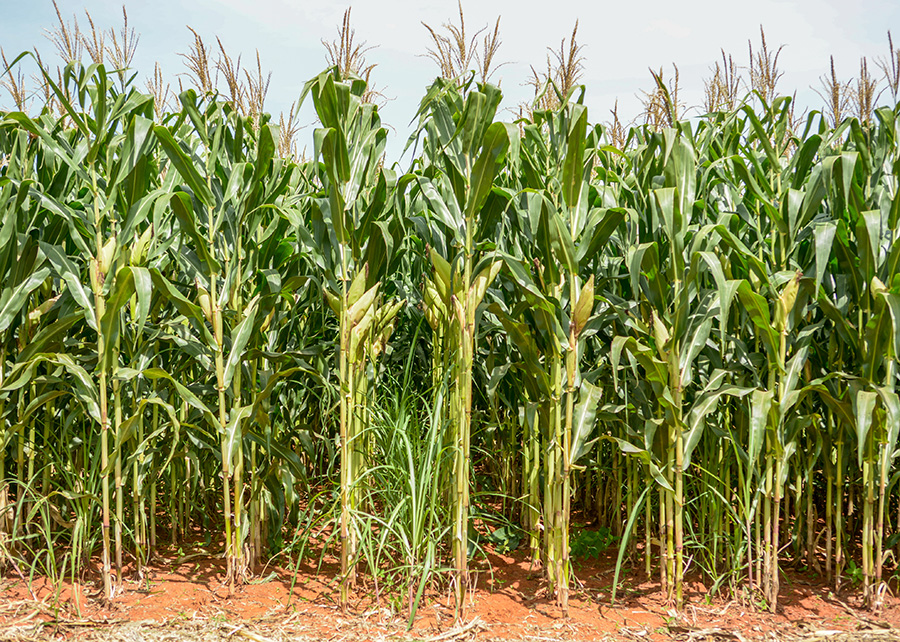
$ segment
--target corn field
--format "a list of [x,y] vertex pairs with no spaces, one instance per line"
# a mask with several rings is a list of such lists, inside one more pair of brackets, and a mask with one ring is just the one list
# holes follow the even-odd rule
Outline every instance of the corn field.
[[699,576],[716,593],[751,596],[775,610],[785,564],[807,566],[877,611],[887,590],[897,590],[900,529],[898,360],[900,356],[900,107],[873,107],[871,113],[831,120],[815,111],[798,121],[790,96],[755,94],[683,121],[660,71],[656,104],[671,120],[617,129],[590,123],[581,90],[562,91],[549,78],[528,117],[504,122],[496,85],[440,78],[427,89],[408,142],[406,167],[384,163],[387,130],[361,76],[335,66],[306,83],[301,101],[312,101],[318,120],[307,159],[284,151],[281,126],[201,87],[184,90],[170,109],[103,65],[70,63],[55,76],[42,72],[49,103],[38,112],[0,111],[0,564],[4,572],[83,583],[96,557],[105,600],[113,600],[167,545],[205,546],[223,556],[231,588],[249,580],[266,561],[322,553],[340,559],[340,601],[373,584],[401,595],[411,615],[434,586],[451,587],[461,614],[472,582],[469,564],[498,542],[521,546],[544,575],[564,614],[575,586],[570,544],[586,520],[607,526],[619,537],[619,573],[654,576],[674,608],[684,608],[686,575]]

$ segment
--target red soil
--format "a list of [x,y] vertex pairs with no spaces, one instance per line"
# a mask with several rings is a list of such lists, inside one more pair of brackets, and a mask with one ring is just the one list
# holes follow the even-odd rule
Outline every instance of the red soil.
[[[530,570],[526,553],[519,551],[509,555],[489,553],[490,571],[487,563],[475,564],[475,585],[465,616],[466,623],[478,618],[468,632],[478,638],[500,639],[533,636],[556,639],[591,640],[619,634],[648,640],[667,639],[671,633],[691,629],[717,629],[751,638],[770,632],[852,630],[862,625],[900,627],[900,600],[887,594],[883,611],[876,615],[859,610],[856,587],[849,587],[838,596],[816,575],[788,572],[783,579],[778,613],[772,614],[747,601],[710,598],[704,585],[696,580],[686,583],[686,607],[680,616],[666,604],[656,576],[647,582],[642,570],[625,568],[616,606],[610,607],[610,592],[615,565],[612,551],[597,561],[575,562],[575,572],[580,584],[572,593],[569,619],[562,618],[539,573]],[[347,614],[338,607],[337,568],[334,559],[301,564],[295,579],[292,571],[276,566],[258,569],[256,579],[230,592],[222,582],[225,564],[221,558],[196,555],[176,566],[174,554],[162,550],[141,580],[125,579],[110,606],[101,603],[102,585],[94,572],[76,590],[67,582],[56,599],[53,587],[44,579],[35,579],[31,587],[13,572],[0,582],[0,627],[41,620],[59,622],[63,633],[76,631],[65,624],[140,621],[173,622],[203,618],[239,623],[263,623],[298,626],[307,634],[331,640],[336,634],[397,635],[405,632],[406,602],[390,594],[377,601],[368,590],[359,589]],[[430,594],[418,611],[411,635],[419,637],[435,636],[454,627],[455,614],[449,594]],[[133,569],[125,569],[125,576],[133,575]]]

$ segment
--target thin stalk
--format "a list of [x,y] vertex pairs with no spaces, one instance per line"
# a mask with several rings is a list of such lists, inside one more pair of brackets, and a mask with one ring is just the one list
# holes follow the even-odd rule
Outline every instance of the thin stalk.
[[[675,474],[675,492],[674,496],[675,520],[675,553],[676,557],[675,564],[676,574],[675,578],[676,586],[676,607],[680,612],[683,607],[684,558],[683,554],[684,542],[683,526],[684,516],[684,467],[683,463],[684,449],[683,431],[681,427],[682,423],[681,390],[677,384],[675,401],[676,417]],[[674,360],[677,362],[677,355]]]
[[[24,495],[26,483],[25,474],[25,425],[22,420],[27,400],[23,392],[19,397],[18,407],[19,419],[16,425],[16,497],[17,505],[21,506],[24,500]],[[21,521],[17,520],[16,536],[21,535],[22,524]],[[23,513],[27,515],[27,509]],[[32,384],[31,389],[35,388]]]
[[814,518],[813,495],[813,469],[814,463],[810,463],[807,473],[808,478],[806,492],[806,550],[807,566],[811,569],[818,566],[817,560],[815,559],[814,540]]
[[668,570],[669,566],[668,560],[667,533],[666,503],[667,491],[661,487],[659,489],[659,513],[658,520],[659,526],[660,570],[660,582],[662,591],[668,595],[670,591]]
[[[41,492],[44,497],[49,496],[50,490],[52,455],[50,447],[50,430],[55,414],[55,403],[52,399],[47,402],[44,415],[43,434],[42,439],[44,459],[43,463]],[[0,387],[2,387],[2,381],[0,381]],[[0,414],[2,414],[2,408],[0,408]]]
[[[234,540],[233,549],[235,556],[235,580],[241,582],[247,572],[243,538],[246,530],[243,526],[243,505],[244,485],[243,480],[244,462],[242,433],[239,426],[236,430],[233,481],[233,488],[234,498],[233,502],[234,514],[233,534]],[[237,263],[236,273],[238,277],[238,283],[231,285],[234,289],[233,305],[236,310],[242,310],[242,300],[240,292],[242,251],[242,235],[238,229],[234,256]],[[232,383],[233,399],[232,403],[233,411],[236,415],[242,405],[242,368],[240,358],[234,372]]]
[[[121,448],[116,449],[114,468],[115,481],[116,516],[115,533],[116,582],[120,587],[122,583],[123,550],[122,541],[122,529],[124,521],[124,499]],[[119,351],[119,339],[117,336],[115,344],[112,369],[113,380],[112,382],[114,409],[114,426],[117,445],[121,439],[122,409],[122,402],[120,390],[120,381],[116,376]]]
[[96,253],[91,262],[92,282],[95,310],[95,322],[97,329],[97,354],[99,359],[98,380],[101,432],[101,483],[102,505],[102,562],[103,596],[106,601],[112,600],[113,594],[112,586],[110,548],[110,495],[108,465],[109,461],[109,420],[107,371],[105,361],[101,356],[105,354],[106,342],[101,323],[106,310],[106,301],[102,291],[103,283],[106,275],[101,272],[99,261],[103,247],[101,225],[101,214],[96,170],[91,166],[92,190],[96,236]]
[[863,581],[863,596],[867,607],[871,608],[874,604],[873,570],[873,541],[874,537],[873,518],[874,496],[874,437],[870,431],[865,443],[865,459],[863,465],[863,483],[865,495],[863,511],[862,561]]
[[[757,509],[753,511],[753,520],[756,552],[755,561],[757,583],[765,595],[766,589],[766,579],[764,575],[764,561],[767,556],[767,549],[764,549],[763,542],[760,511],[757,504]],[[763,502],[767,501],[764,496]]]
[[773,521],[772,525],[773,529],[772,540],[774,544],[772,551],[770,586],[770,591],[771,597],[769,603],[769,607],[772,612],[776,610],[780,583],[778,558],[779,550],[779,531],[781,519],[779,519],[782,496],[782,483],[781,483],[783,467],[783,462],[781,457],[777,455],[775,465],[774,501],[773,516]]
[[352,475],[353,458],[351,452],[351,442],[352,404],[353,394],[349,360],[350,336],[351,329],[348,314],[347,277],[348,267],[347,248],[343,245],[338,245],[341,256],[341,298],[339,360],[339,371],[341,391],[340,398],[340,429],[341,463],[340,473],[341,497],[340,537],[341,549],[341,605],[345,610],[349,603],[349,594],[352,570],[351,565],[352,556],[350,537],[351,501],[351,487],[354,482]]
[[[772,594],[772,576],[775,571],[773,565],[774,555],[773,551],[778,542],[773,541],[773,456],[766,456],[765,485],[765,500],[763,522],[763,529],[765,541],[765,545],[763,577],[764,591],[766,599],[771,606]],[[774,517],[777,522],[777,512]]]
[[[884,543],[886,500],[886,490],[890,465],[890,455],[888,445],[888,426],[883,424],[881,432],[879,472],[878,511],[875,538],[876,549],[875,554],[875,593],[873,607],[878,610],[882,605],[882,594],[881,587],[883,579]],[[885,384],[886,388],[892,391],[894,386],[894,374],[895,360],[888,354]]]
[[[651,518],[652,514],[651,505],[651,501],[652,495],[648,494],[645,503],[645,516],[644,533],[645,537],[644,546],[644,550],[645,572],[648,580],[651,578],[652,572],[651,549],[652,539],[652,525]],[[645,487],[650,488],[653,484],[653,480],[649,470],[649,464],[647,474],[645,481]]]
[[[565,429],[562,436],[562,458],[562,501],[559,530],[559,552],[560,559],[558,579],[559,583],[558,601],[564,617],[568,617],[569,581],[570,570],[569,565],[569,549],[571,464],[570,458],[574,412],[575,382],[577,367],[577,337],[575,333],[575,324],[571,321],[569,331],[569,343],[566,355],[566,382]],[[570,304],[573,309],[579,296],[578,284],[574,274],[569,276],[569,290]],[[617,492],[621,492],[620,485]]]
[[[677,583],[677,578],[675,568],[675,551],[674,528],[675,521],[674,498],[674,492],[667,490],[665,495],[666,517],[666,558],[667,566],[666,570],[667,586],[667,602],[674,603]],[[670,449],[670,455],[671,459],[668,473],[670,486],[674,486],[674,454]]]
[[832,410],[828,409],[826,417],[825,452],[824,460],[826,483],[825,518],[826,533],[825,550],[825,571],[827,580],[832,581],[833,525],[833,498],[834,475],[832,461],[831,437],[833,428]]
[[463,278],[464,289],[461,300],[454,295],[452,302],[458,320],[460,340],[457,353],[455,403],[456,445],[454,452],[454,481],[455,489],[452,547],[454,559],[457,619],[465,618],[465,604],[464,599],[468,589],[468,533],[470,452],[472,401],[472,375],[474,344],[475,307],[471,288],[474,264],[474,214],[467,211],[465,224],[466,232]]
[[[135,570],[138,577],[143,573],[142,565],[146,552],[146,521],[145,506],[140,471],[145,456],[141,453],[132,464],[132,500],[133,526],[135,550]],[[142,443],[144,439],[144,422],[143,411],[138,418],[138,443]]]
[[840,591],[841,583],[841,576],[843,569],[843,550],[842,545],[843,523],[843,448],[844,444],[843,439],[843,425],[838,428],[838,440],[836,444],[836,491],[835,530],[835,565],[834,572],[835,592]]
[[[150,535],[148,560],[152,557],[155,551],[157,543],[157,528],[156,521],[158,481],[158,474],[154,473],[151,477],[150,502]],[[152,430],[155,435],[159,427],[159,406],[154,403],[152,414]],[[153,395],[156,396],[157,392],[157,380],[153,380]]]
[[[10,534],[8,487],[6,476],[5,462],[6,458],[5,447],[0,453],[0,551],[6,551],[8,546],[7,541]],[[5,342],[0,347],[0,389],[5,383],[6,349]],[[6,431],[5,421],[4,417],[5,413],[6,399],[0,399],[0,419],[3,423],[3,430]]]
[[[249,516],[250,522],[250,556],[248,562],[251,569],[255,568],[259,560],[261,553],[260,522],[261,518],[260,501],[260,485],[258,468],[256,443],[252,441],[250,457],[251,463],[250,476],[250,512]],[[259,359],[254,359],[251,363],[251,385],[253,390],[257,392],[258,370]]]
[[[526,425],[528,444],[525,452],[530,453],[527,460],[528,464],[526,468],[528,505],[527,513],[531,555],[531,565],[535,566],[540,563],[541,547],[541,542],[539,529],[541,516],[540,511],[540,456],[541,448],[539,423],[540,419],[537,415],[530,423],[526,417]],[[536,411],[536,415],[540,414]]]
[[[229,586],[229,592],[233,592],[237,571],[237,561],[239,553],[235,548],[235,536],[233,524],[234,517],[231,504],[231,491],[232,473],[227,431],[226,391],[224,381],[223,334],[223,324],[222,311],[217,290],[218,273],[214,272],[210,276],[210,298],[213,314],[213,327],[215,346],[216,387],[218,394],[218,417],[221,438],[220,442],[223,471],[223,501],[225,524],[226,581]],[[214,228],[214,216],[213,207],[208,207],[208,227],[211,236]],[[215,251],[214,237],[208,239],[210,254]],[[208,185],[212,183],[209,177]]]
[[169,467],[170,492],[169,497],[169,516],[171,528],[170,529],[170,542],[173,546],[177,544],[178,540],[178,534],[181,522],[178,516],[178,497],[177,470],[174,460]]

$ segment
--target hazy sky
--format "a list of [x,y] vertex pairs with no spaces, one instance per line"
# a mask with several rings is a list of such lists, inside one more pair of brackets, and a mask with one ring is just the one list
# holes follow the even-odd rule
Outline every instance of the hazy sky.
[[[469,32],[491,24],[500,16],[502,44],[498,58],[508,63],[495,75],[505,93],[504,106],[511,110],[533,94],[525,84],[531,65],[544,66],[548,46],[558,47],[579,19],[579,41],[584,44],[586,97],[591,121],[606,121],[617,98],[620,116],[629,121],[640,112],[639,92],[652,84],[647,68],[664,66],[668,78],[673,61],[680,68],[682,97],[689,106],[702,101],[703,79],[723,48],[741,67],[748,64],[747,42],[759,43],[759,24],[763,24],[770,46],[786,45],[778,61],[785,73],[779,87],[787,93],[796,90],[801,104],[817,108],[822,104],[810,86],[817,88],[833,54],[839,77],[849,79],[858,73],[860,56],[868,56],[870,72],[880,74],[873,61],[887,54],[887,30],[892,28],[900,44],[900,1],[866,0],[854,3],[832,0],[786,2],[761,0],[751,4],[707,0],[606,2],[579,2],[568,0],[541,3],[507,0],[471,2],[462,2]],[[230,54],[255,65],[255,52],[258,48],[264,67],[273,72],[266,108],[274,114],[291,107],[306,80],[325,68],[323,38],[334,40],[347,0],[195,0],[191,2],[125,0],[130,23],[141,34],[135,65],[144,77],[158,60],[168,78],[185,71],[177,52],[187,52],[192,37],[185,25],[195,28],[211,46],[218,35]],[[437,70],[433,61],[423,55],[430,43],[423,21],[435,27],[458,16],[455,1],[370,0],[353,4],[352,19],[357,38],[374,47],[368,54],[369,62],[378,64],[372,78],[389,100],[382,110],[383,120],[392,126],[388,156],[397,158],[405,142],[418,101]],[[43,34],[57,21],[50,0],[0,0],[4,19],[0,24],[0,43],[9,58],[37,45],[46,60],[52,58],[52,46]],[[89,10],[99,27],[120,26],[122,0],[58,0],[65,19],[86,23],[83,9]],[[311,146],[312,126],[300,133],[300,146]],[[309,104],[302,113],[304,123],[312,123],[314,117]],[[0,106],[11,107],[7,96],[1,95]]]

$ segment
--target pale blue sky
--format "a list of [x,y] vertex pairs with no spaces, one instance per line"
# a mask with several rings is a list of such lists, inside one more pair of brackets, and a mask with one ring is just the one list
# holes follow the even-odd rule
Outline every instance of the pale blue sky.
[[[486,26],[500,16],[503,44],[498,58],[509,63],[496,74],[511,109],[532,94],[526,85],[530,65],[543,66],[548,45],[558,47],[561,39],[569,36],[576,18],[580,20],[579,39],[584,45],[586,97],[591,121],[606,121],[617,97],[621,116],[631,118],[639,113],[638,93],[651,85],[647,68],[677,63],[681,73],[682,97],[690,106],[702,101],[702,81],[723,47],[742,67],[748,65],[747,40],[758,44],[759,24],[765,27],[769,45],[786,44],[779,61],[785,73],[780,86],[786,91],[796,91],[803,105],[818,108],[821,102],[812,90],[828,67],[828,56],[833,54],[839,76],[849,79],[857,74],[860,56],[869,56],[871,73],[879,73],[873,59],[887,55],[887,29],[892,29],[900,45],[900,1],[864,0],[860,2],[759,0],[752,5],[708,0],[605,2],[590,3],[567,0],[540,3],[510,0],[463,2],[469,30]],[[143,76],[149,74],[157,60],[169,78],[185,70],[177,52],[186,52],[192,38],[185,25],[194,27],[210,45],[218,34],[231,55],[242,54],[244,64],[251,62],[258,48],[265,68],[274,72],[266,108],[274,114],[289,108],[306,81],[326,66],[321,38],[333,39],[348,0],[198,0],[185,4],[171,0],[146,1],[125,0],[131,23],[141,35],[135,64]],[[371,0],[353,3],[352,17],[357,37],[375,47],[367,56],[377,66],[372,79],[390,100],[382,109],[383,120],[392,126],[388,156],[397,158],[410,131],[409,124],[424,90],[437,71],[433,61],[422,56],[430,42],[421,21],[437,26],[456,15],[456,1]],[[9,58],[36,45],[48,60],[53,50],[43,33],[56,22],[51,0],[0,0],[4,20],[0,24],[0,43]],[[99,26],[120,26],[122,0],[58,0],[65,17],[83,20],[86,7]],[[300,133],[300,146],[311,145],[311,126]],[[311,123],[314,117],[308,106],[303,113],[304,123]],[[11,107],[7,96],[1,95],[0,106]]]

